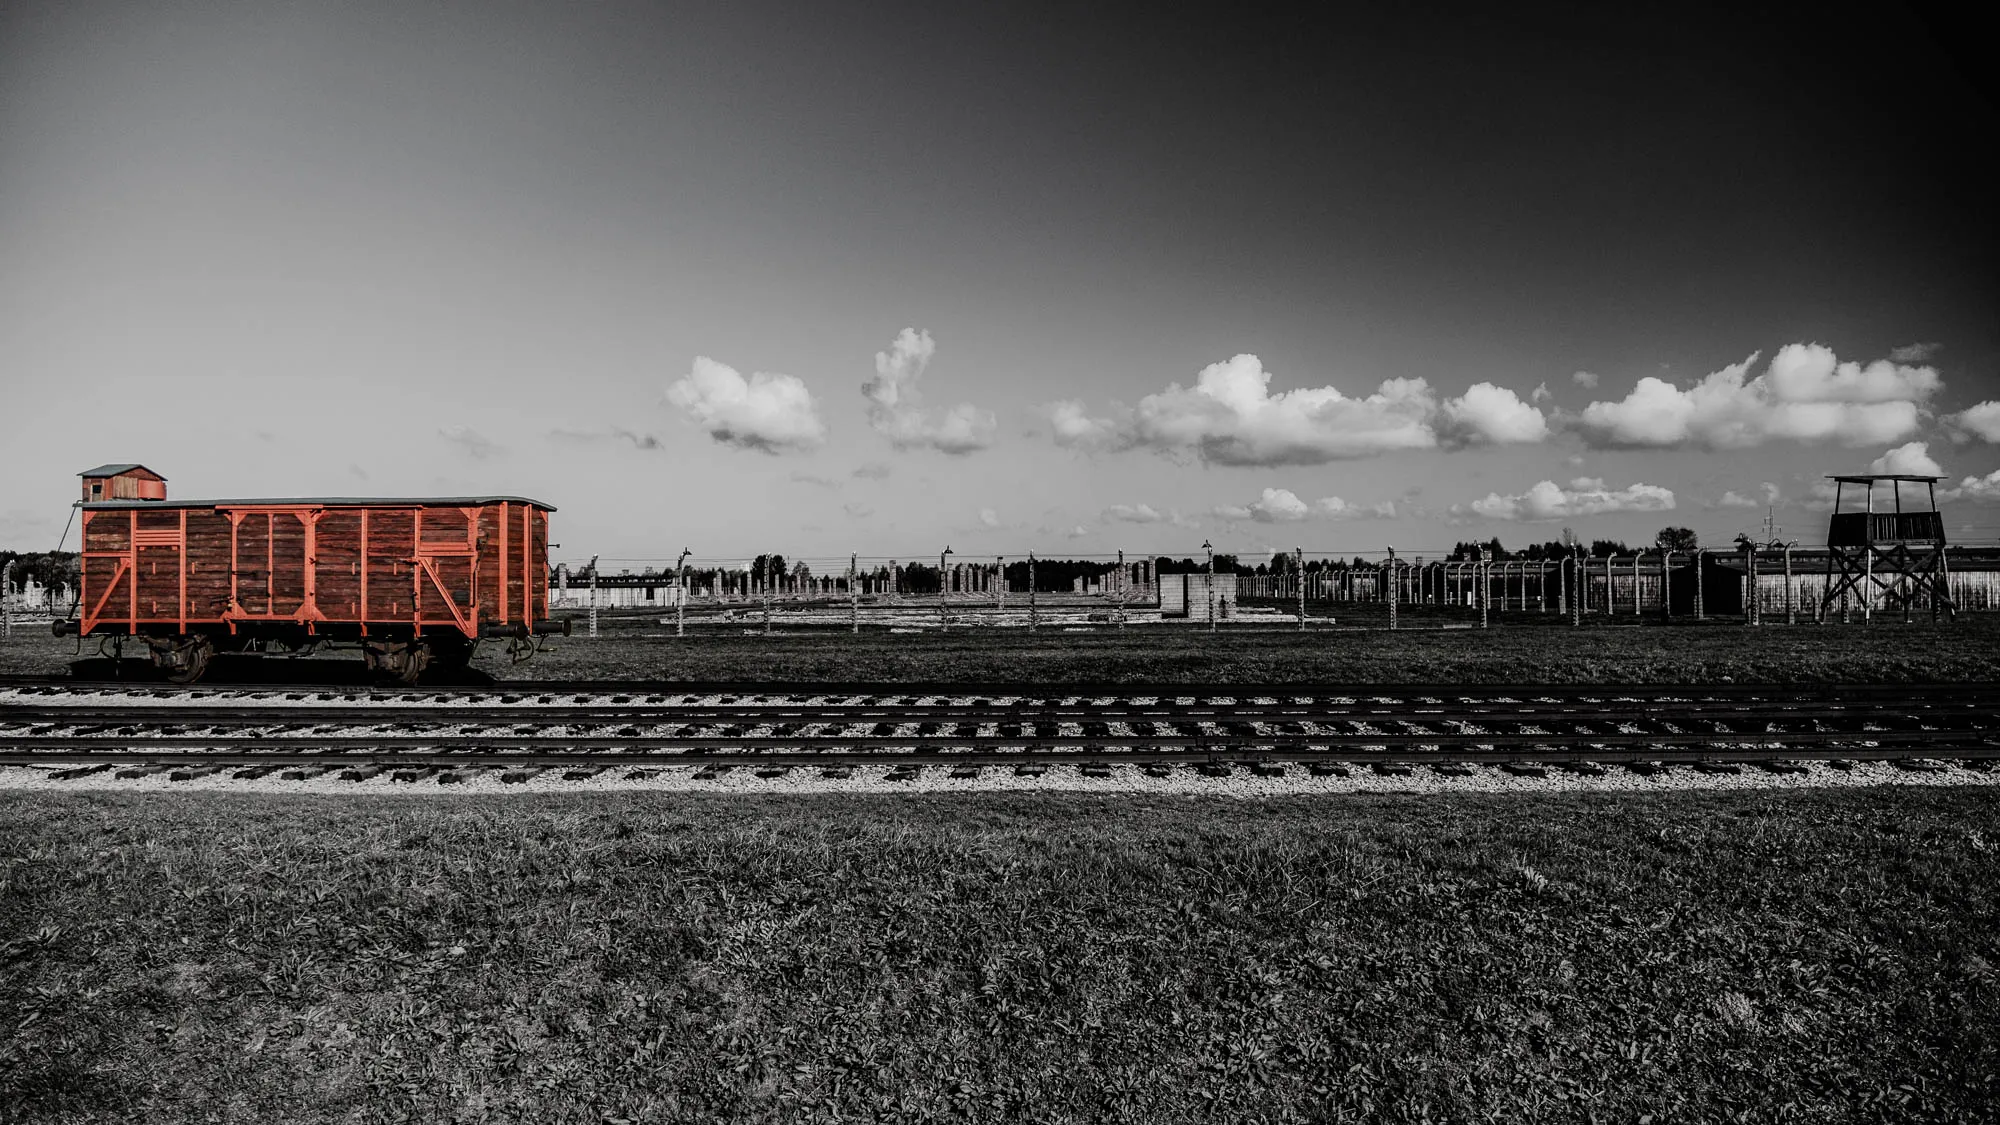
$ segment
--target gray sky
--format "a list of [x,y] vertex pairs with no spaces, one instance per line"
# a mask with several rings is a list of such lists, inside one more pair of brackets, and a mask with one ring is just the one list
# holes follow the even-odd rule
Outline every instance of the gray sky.
[[8,439],[0,451],[0,545],[52,548],[82,467],[136,459],[168,475],[171,496],[521,493],[556,504],[561,557],[861,553],[1192,552],[1205,536],[1233,549],[1433,550],[1464,538],[1628,537],[1683,523],[1713,542],[1754,527],[1772,496],[1790,533],[1817,542],[1819,475],[1935,462],[1951,479],[1950,525],[2000,539],[2000,390],[1993,218],[1975,196],[1971,139],[1992,135],[1991,98],[1964,78],[1948,31],[1894,14],[1860,27],[1524,15],[1507,24],[1383,16],[1327,31],[1279,12],[1227,23],[1114,10],[720,6],[69,3],[7,6],[0,29],[0,356]]

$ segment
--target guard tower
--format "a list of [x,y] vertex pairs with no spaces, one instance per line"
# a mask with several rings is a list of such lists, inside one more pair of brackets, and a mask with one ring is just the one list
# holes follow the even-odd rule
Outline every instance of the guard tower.
[[[1827,535],[1827,581],[1820,609],[1821,620],[1837,605],[1844,613],[1850,591],[1860,601],[1864,619],[1870,615],[1878,590],[1884,607],[1901,606],[1906,620],[1912,607],[1927,601],[1933,620],[1941,614],[1956,616],[1950,592],[1942,517],[1935,507],[1935,485],[1942,477],[1895,474],[1830,476],[1836,483],[1835,505]],[[1905,484],[1923,486],[1924,507],[1905,511],[1900,488]],[[1862,511],[1841,511],[1846,487],[1857,486],[1863,491]],[[1890,486],[1892,510],[1884,513],[1875,509],[1874,488],[1885,482]]]

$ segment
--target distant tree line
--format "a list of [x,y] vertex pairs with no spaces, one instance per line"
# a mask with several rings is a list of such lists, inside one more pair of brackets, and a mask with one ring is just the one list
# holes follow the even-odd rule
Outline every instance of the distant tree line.
[[18,594],[24,591],[30,577],[46,590],[60,585],[75,586],[79,572],[79,557],[77,552],[17,552],[0,550],[0,570],[10,561],[15,564],[11,577],[11,592]]

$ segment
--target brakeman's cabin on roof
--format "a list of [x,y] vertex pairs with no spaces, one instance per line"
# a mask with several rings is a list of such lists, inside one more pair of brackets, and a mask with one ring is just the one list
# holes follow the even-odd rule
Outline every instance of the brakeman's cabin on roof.
[[82,479],[81,500],[87,502],[118,500],[136,500],[163,501],[166,497],[165,483],[166,478],[140,464],[107,464],[79,473]]

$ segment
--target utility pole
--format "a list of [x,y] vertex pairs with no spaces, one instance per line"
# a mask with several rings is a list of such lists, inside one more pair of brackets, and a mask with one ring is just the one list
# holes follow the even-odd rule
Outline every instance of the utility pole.
[[687,581],[686,560],[692,552],[684,547],[677,562],[678,578],[678,589],[676,603],[676,637],[684,636],[684,610],[689,593]]

